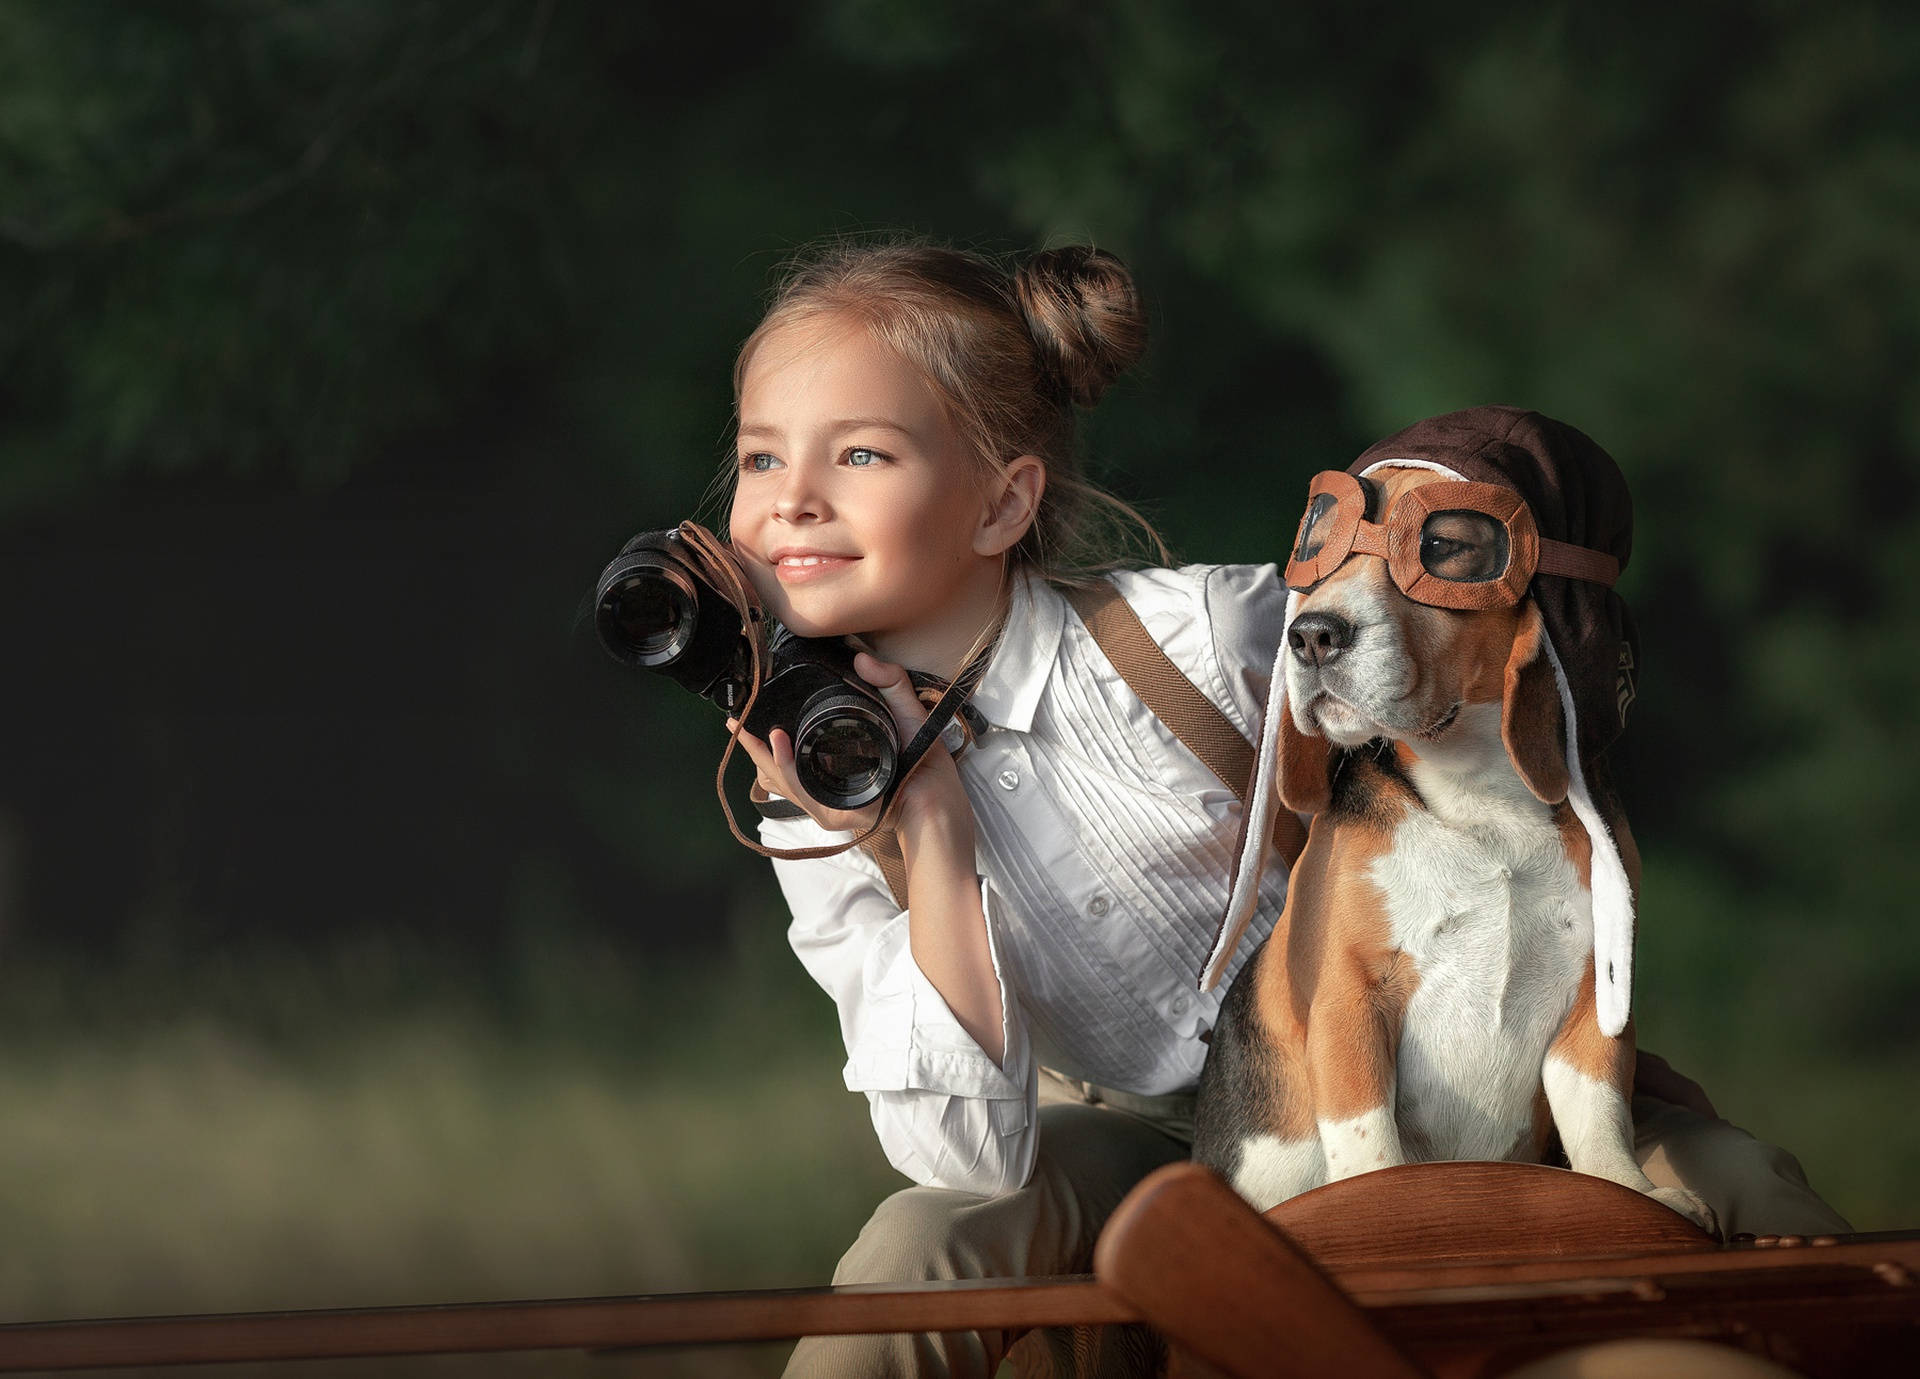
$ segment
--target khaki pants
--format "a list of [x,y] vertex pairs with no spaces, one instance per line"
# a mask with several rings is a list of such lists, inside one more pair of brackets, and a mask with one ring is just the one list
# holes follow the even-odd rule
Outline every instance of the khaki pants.
[[[1094,1244],[1107,1218],[1130,1189],[1153,1168],[1190,1157],[1193,1101],[1190,1096],[1147,1098],[1100,1089],[1044,1071],[1041,1076],[1041,1132],[1034,1176],[1026,1187],[995,1199],[936,1188],[910,1187],[884,1200],[836,1269],[835,1284],[1090,1273]],[[1688,1187],[1713,1206],[1724,1231],[1807,1235],[1850,1230],[1846,1222],[1814,1194],[1794,1157],[1730,1125],[1651,1098],[1635,1098],[1636,1157],[1655,1185]],[[1154,1338],[1145,1327],[1047,1328],[1020,1337],[1006,1332],[813,1337],[799,1343],[785,1372],[790,1379],[865,1379],[869,1376],[950,1376],[986,1379],[1008,1358],[1022,1374],[1148,1375],[1159,1362]]]

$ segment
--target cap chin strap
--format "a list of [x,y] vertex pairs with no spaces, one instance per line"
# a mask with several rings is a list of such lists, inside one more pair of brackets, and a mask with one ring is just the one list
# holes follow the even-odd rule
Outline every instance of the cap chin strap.
[[1229,899],[1211,953],[1199,978],[1199,990],[1210,991],[1221,982],[1260,900],[1260,880],[1272,856],[1273,826],[1279,812],[1284,806],[1278,786],[1279,724],[1288,711],[1285,686],[1286,628],[1292,624],[1301,595],[1289,589],[1286,602],[1282,636],[1274,662],[1267,703],[1263,715],[1255,776],[1243,811],[1244,828],[1229,883]]
[[1629,1021],[1636,917],[1633,893],[1617,844],[1591,797],[1579,757],[1577,723],[1570,683],[1549,636],[1540,642],[1551,662],[1567,727],[1565,755],[1569,783],[1568,802],[1591,839],[1590,889],[1593,927],[1593,955],[1597,1021],[1602,1033],[1612,1038],[1621,1034]]

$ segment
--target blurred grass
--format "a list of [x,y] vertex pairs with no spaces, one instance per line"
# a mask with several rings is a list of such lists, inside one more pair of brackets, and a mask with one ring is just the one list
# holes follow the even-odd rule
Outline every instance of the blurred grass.
[[[776,915],[737,915],[725,954],[658,964],[599,938],[530,938],[504,967],[364,940],[314,955],[265,950],[190,963],[150,956],[96,969],[17,955],[0,981],[0,1319],[358,1306],[796,1285],[823,1282],[877,1199],[900,1184],[874,1144],[862,1099],[842,1090],[833,1011],[786,952]],[[1824,947],[1821,928],[1737,901],[1707,870],[1650,856],[1637,997],[1642,1040],[1703,1082],[1728,1118],[1798,1153],[1816,1186],[1862,1230],[1920,1226],[1920,1119],[1910,1094],[1920,1062],[1910,1039],[1847,1048],[1827,1017],[1871,964]],[[733,1350],[310,1363],[277,1373],[766,1375],[779,1371],[784,1345]]]
[[[777,922],[723,963],[660,969],[596,943],[536,943],[504,979],[369,945],[306,961],[284,952],[178,971],[159,963],[94,973],[16,963],[7,976],[0,1070],[0,1320],[558,1297],[822,1283],[880,1196],[902,1184],[875,1146],[862,1099],[843,1090],[832,1009],[781,948]],[[300,1365],[298,1373],[777,1373],[785,1346],[597,1357],[562,1355]]]

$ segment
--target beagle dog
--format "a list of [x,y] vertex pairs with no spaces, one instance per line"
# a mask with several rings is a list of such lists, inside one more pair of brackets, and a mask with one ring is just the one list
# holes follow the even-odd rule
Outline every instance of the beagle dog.
[[[1466,481],[1440,464],[1389,460],[1355,474],[1336,472],[1316,478],[1289,571],[1288,625],[1261,751],[1269,797],[1248,803],[1251,834],[1281,805],[1314,816],[1279,920],[1224,999],[1200,1085],[1194,1152],[1260,1210],[1321,1184],[1407,1161],[1470,1159],[1539,1162],[1555,1129],[1572,1168],[1640,1190],[1712,1231],[1712,1211],[1692,1192],[1655,1187],[1635,1163],[1629,1106],[1636,1053],[1624,995],[1630,944],[1639,859],[1616,809],[1605,829],[1571,750],[1573,700],[1529,584],[1535,571],[1610,583],[1619,566],[1601,553],[1541,538],[1517,491]],[[1628,931],[1596,942],[1595,893],[1610,888]],[[1211,978],[1217,981],[1246,921],[1247,906],[1225,922]],[[1596,875],[1595,839],[1605,839],[1606,877]]]

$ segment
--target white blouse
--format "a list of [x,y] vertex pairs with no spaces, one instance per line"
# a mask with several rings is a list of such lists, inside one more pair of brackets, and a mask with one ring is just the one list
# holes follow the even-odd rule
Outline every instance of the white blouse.
[[[877,865],[858,848],[828,859],[774,862],[793,917],[788,939],[808,971],[836,1002],[846,1049],[845,1086],[868,1095],[874,1126],[890,1162],[918,1183],[994,1195],[1019,1188],[1031,1174],[1037,1146],[1037,1068],[1042,1065],[1099,1085],[1150,1096],[1193,1089],[1207,1053],[1199,1036],[1211,1027],[1230,979],[1271,927],[1285,900],[1285,869],[1269,867],[1259,905],[1223,982],[1208,994],[1196,988],[1225,906],[1239,801],[1130,691],[1058,591],[1031,577],[1018,582],[1002,640],[972,702],[993,726],[958,762],[977,825],[977,866],[1004,1017],[1004,1060],[997,1065],[959,1023],[910,955],[907,915],[895,905]],[[1275,565],[1133,570],[1110,576],[1172,662],[1255,743],[1287,594]],[[762,842],[785,849],[847,839],[805,819],[761,821]]]

